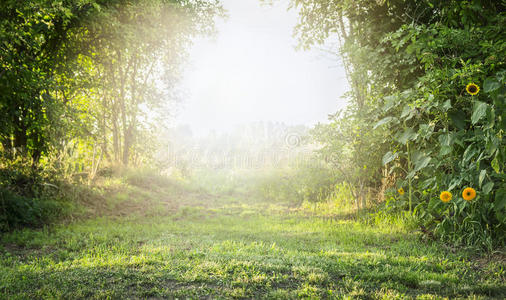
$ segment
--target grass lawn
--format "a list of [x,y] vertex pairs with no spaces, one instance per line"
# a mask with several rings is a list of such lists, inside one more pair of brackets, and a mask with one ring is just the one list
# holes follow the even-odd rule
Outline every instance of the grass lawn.
[[[122,193],[110,194],[109,212],[121,211],[38,230],[27,229],[3,235],[0,244],[0,298],[26,299],[43,298],[259,298],[352,298],[375,299],[411,298],[428,299],[453,298],[505,298],[506,292],[503,256],[497,255],[492,259],[473,257],[464,253],[452,251],[439,244],[423,242],[417,234],[395,227],[374,227],[343,218],[330,219],[312,216],[277,205],[256,201],[252,197],[242,194],[209,194],[202,192],[179,191],[175,194],[169,189],[153,191],[130,185]],[[130,207],[129,213],[122,211],[122,207]]]

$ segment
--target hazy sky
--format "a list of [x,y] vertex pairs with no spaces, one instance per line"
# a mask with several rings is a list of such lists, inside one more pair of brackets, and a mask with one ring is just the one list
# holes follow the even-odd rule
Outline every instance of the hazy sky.
[[287,11],[287,2],[279,1],[276,5],[268,7],[262,6],[258,0],[223,0],[223,4],[229,15],[228,20],[219,20],[217,24],[218,34],[214,39],[203,38],[196,41],[190,53],[190,65],[187,70],[183,82],[183,88],[187,93],[175,123],[190,125],[195,134],[204,134],[212,128],[218,132],[225,131],[238,124],[260,121],[284,122],[288,124],[304,124],[309,125],[326,121],[329,114],[344,106],[346,102],[341,97],[348,88],[343,68],[332,57],[324,55],[320,50],[305,51],[296,51],[297,40],[292,35],[297,19],[296,11]]

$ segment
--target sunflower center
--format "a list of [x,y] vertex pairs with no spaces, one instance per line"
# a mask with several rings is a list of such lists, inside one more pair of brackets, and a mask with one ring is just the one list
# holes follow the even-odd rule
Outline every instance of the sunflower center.
[[474,86],[470,86],[469,89],[470,92],[472,93],[476,92],[476,87]]
[[467,195],[470,196],[472,194],[469,192],[467,192]]

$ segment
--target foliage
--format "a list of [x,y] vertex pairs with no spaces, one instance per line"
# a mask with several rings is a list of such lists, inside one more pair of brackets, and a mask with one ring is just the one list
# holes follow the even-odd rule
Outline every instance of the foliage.
[[75,100],[72,104],[88,135],[94,137],[94,144],[99,146],[101,154],[110,162],[128,165],[130,161],[138,165],[154,151],[153,147],[155,126],[166,121],[166,117],[172,113],[173,103],[178,97],[176,87],[181,74],[181,68],[186,57],[186,50],[193,37],[198,34],[212,34],[214,16],[220,12],[219,7],[215,3],[202,1],[138,1],[130,5],[123,5],[107,10],[102,11],[82,29],[85,33],[79,37],[79,43],[86,45],[78,59],[78,84],[86,88],[77,89],[73,95]]
[[69,204],[62,201],[58,201],[50,198],[31,198],[17,195],[2,187],[0,190],[0,231],[6,231],[22,227],[39,227],[59,219],[66,215],[70,210]]
[[38,227],[57,220],[67,215],[71,209],[71,204],[60,197],[59,196],[59,187],[53,184],[47,183],[55,176],[46,172],[40,172],[34,171],[29,160],[18,159],[8,164],[2,161],[3,166],[0,170],[0,231],[6,231],[25,226]]
[[381,143],[381,135],[372,130],[372,124],[366,122],[360,116],[355,107],[350,107],[331,116],[329,124],[318,124],[311,132],[313,140],[322,146],[317,151],[317,157],[328,164],[331,169],[335,170],[334,181],[347,183],[352,196],[356,201],[357,209],[360,209],[360,205],[365,206],[367,201],[367,187],[379,188],[381,184],[381,164],[380,160],[381,150],[386,147]]
[[[418,192],[413,195],[413,201],[420,203],[417,208],[421,222],[430,227],[440,236],[448,237],[460,244],[491,247],[493,239],[499,242],[504,235],[506,193],[504,180],[505,146],[503,135],[506,128],[504,121],[505,111],[504,62],[497,62],[493,57],[505,52],[504,42],[480,43],[485,35],[493,41],[499,39],[499,27],[468,29],[454,29],[439,25],[428,26],[420,25],[401,28],[392,36],[399,36],[394,40],[387,38],[394,47],[400,39],[408,39],[407,48],[414,53],[419,61],[424,63],[425,74],[419,78],[416,87],[405,101],[388,111],[383,110],[380,114],[393,116],[388,123],[389,131],[398,132],[397,141],[401,144],[410,145],[412,149],[399,147],[394,150],[399,157],[409,158],[411,164],[404,172],[407,179],[418,177],[413,187]],[[464,188],[469,186],[478,190],[478,197],[469,203],[460,197]],[[477,96],[469,95],[465,90],[466,85],[473,82],[478,83],[483,89]],[[438,196],[443,190],[455,194],[450,204],[441,203]],[[454,51],[453,57],[445,56],[442,51]],[[438,63],[430,62],[439,57]]]
[[[0,177],[5,202],[2,205],[3,222],[9,227],[19,224],[40,225],[64,210],[64,201],[73,202],[73,195],[66,195],[66,189],[57,190],[67,184],[91,184],[102,165],[128,164],[132,162],[138,165],[148,161],[155,145],[153,123],[147,122],[148,116],[161,115],[166,117],[175,88],[191,39],[198,34],[212,34],[214,27],[214,17],[221,14],[220,3],[196,0],[152,0],[148,1],[112,0],[55,1],[49,0],[23,1],[6,0],[0,4]],[[55,212],[49,213],[51,204]]]
[[[74,1],[2,1],[0,15],[0,80],[0,141],[3,149],[14,160],[16,156],[32,158],[34,165],[78,140],[89,148],[82,151],[96,150],[112,162],[122,162],[126,165],[130,159],[141,160],[131,152],[139,149],[136,134],[151,129],[144,121],[147,113],[166,115],[160,90],[173,92],[187,48],[193,35],[212,33],[214,16],[222,12],[216,2],[176,0],[130,1],[125,0],[105,1],[96,0]],[[112,138],[115,149],[115,159],[108,156],[107,145]],[[115,124],[105,124],[110,119]]]
[[81,24],[81,20],[92,10],[91,1],[81,1],[77,4],[73,1],[59,2],[41,0],[37,1],[2,1],[0,13],[0,39],[3,43],[0,47],[0,88],[2,92],[0,96],[0,138],[4,151],[10,151],[15,156],[16,152],[32,157],[35,162],[48,150],[52,137],[58,130],[59,119],[62,115],[62,103],[52,96],[52,92],[60,90],[54,78],[58,72],[63,73],[67,72],[66,63],[74,56],[73,47],[68,42],[68,33]]
[[[297,28],[302,47],[309,47],[322,42],[334,33],[340,37],[342,56],[352,88],[350,99],[354,113],[333,121],[326,132],[317,132],[317,137],[323,144],[328,156],[341,156],[345,148],[350,154],[344,159],[358,170],[362,163],[350,158],[361,156],[373,160],[368,165],[376,169],[370,174],[383,174],[384,183],[396,178],[391,193],[402,187],[407,195],[396,195],[395,199],[405,204],[404,209],[412,211],[418,219],[422,229],[445,241],[489,250],[505,244],[506,188],[504,169],[506,155],[504,138],[505,124],[505,78],[506,70],[504,58],[506,44],[502,29],[505,25],[504,4],[492,1],[330,1],[308,0],[293,2],[299,9],[301,21]],[[372,143],[378,146],[370,148],[354,149],[352,140],[343,141],[343,128],[347,128],[348,137],[357,129],[360,135],[373,135]],[[468,202],[461,195],[465,187],[473,187],[477,192],[477,197]],[[449,203],[442,202],[439,196],[444,191],[452,192],[453,198]],[[473,83],[479,87],[480,91],[467,92],[466,87]],[[359,174],[363,181],[370,177],[366,174]],[[382,171],[379,162],[387,166]],[[356,124],[371,124],[363,127]]]

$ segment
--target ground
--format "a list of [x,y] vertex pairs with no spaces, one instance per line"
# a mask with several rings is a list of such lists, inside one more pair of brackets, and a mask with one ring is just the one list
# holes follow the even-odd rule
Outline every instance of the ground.
[[135,184],[114,189],[106,193],[105,214],[74,220],[40,229],[24,229],[3,235],[0,244],[0,298],[26,299],[43,298],[151,298],[350,298],[373,299],[413,298],[428,299],[453,298],[505,298],[506,292],[503,255],[492,259],[461,252],[438,243],[422,240],[419,233],[394,226],[372,226],[345,216],[323,217],[264,200],[255,199],[251,194],[230,191],[211,193],[197,189],[189,191],[156,185]]

